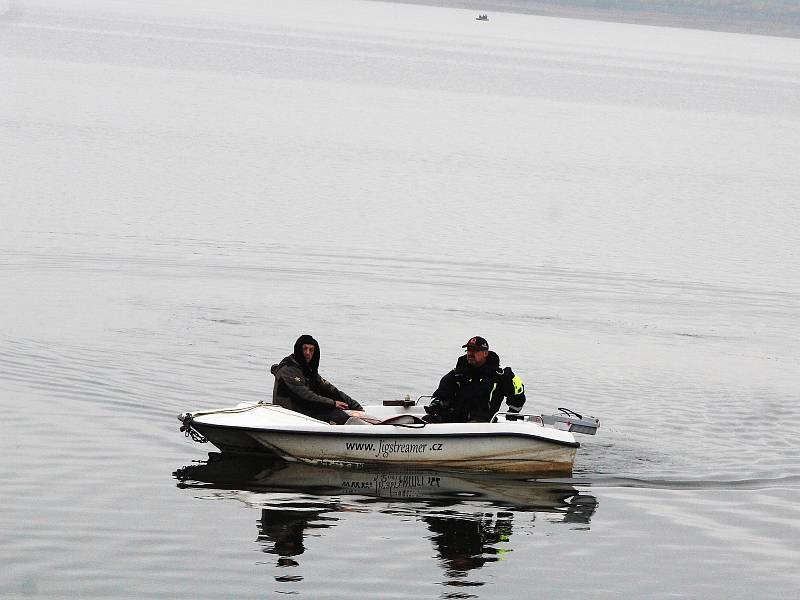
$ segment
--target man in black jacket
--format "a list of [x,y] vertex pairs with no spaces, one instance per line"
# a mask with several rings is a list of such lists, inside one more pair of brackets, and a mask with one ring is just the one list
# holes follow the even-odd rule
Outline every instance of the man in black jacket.
[[524,386],[522,381],[509,367],[501,368],[499,356],[489,349],[488,343],[483,337],[475,336],[461,347],[466,348],[466,353],[458,359],[456,367],[442,378],[429,406],[424,407],[427,413],[426,420],[433,422],[488,422],[495,413],[499,411],[502,401],[506,399],[509,412],[519,412],[525,401]]
[[295,343],[293,353],[283,359],[280,363],[272,365],[270,371],[276,377],[273,389],[273,403],[288,409],[299,412],[320,420],[340,424],[345,423],[350,416],[343,410],[362,410],[361,405],[319,375],[320,350],[318,342],[311,335],[301,335]]

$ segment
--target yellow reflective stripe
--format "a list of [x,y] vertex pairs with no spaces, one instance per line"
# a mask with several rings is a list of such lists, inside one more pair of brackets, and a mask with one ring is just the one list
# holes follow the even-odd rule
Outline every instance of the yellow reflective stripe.
[[517,395],[524,393],[524,384],[519,376],[514,376],[512,381],[514,388],[514,394]]
[[497,386],[497,382],[495,382],[490,393],[490,397],[489,399],[491,403],[491,401],[495,390]]

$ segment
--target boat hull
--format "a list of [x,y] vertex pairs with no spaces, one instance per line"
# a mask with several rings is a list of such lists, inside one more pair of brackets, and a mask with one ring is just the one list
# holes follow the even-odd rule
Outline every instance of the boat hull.
[[[268,450],[286,459],[315,464],[353,464],[399,466],[403,465],[421,468],[447,468],[461,470],[477,470],[512,473],[528,472],[567,475],[571,474],[576,452],[576,446],[557,444],[550,440],[537,439],[523,434],[475,433],[448,433],[435,431],[419,435],[389,431],[371,432],[366,436],[351,432],[334,434],[285,431],[259,432],[249,434]],[[391,426],[375,425],[369,429],[390,429]]]
[[273,405],[257,404],[200,413],[190,413],[180,416],[188,435],[193,429],[222,451],[232,453],[267,453],[286,460],[318,465],[357,465],[446,469],[508,473],[567,476],[571,474],[578,444],[571,433],[526,421],[505,421],[493,423],[330,425]]

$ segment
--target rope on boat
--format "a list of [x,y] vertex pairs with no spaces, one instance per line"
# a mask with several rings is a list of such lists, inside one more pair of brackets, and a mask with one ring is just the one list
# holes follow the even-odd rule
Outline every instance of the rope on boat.
[[562,407],[558,407],[557,410],[561,411],[567,415],[568,416],[573,416],[578,418],[579,419],[583,419],[582,415],[574,411]]
[[243,406],[221,409],[216,409],[191,413],[192,417],[200,416],[204,416],[213,414],[224,413],[232,413],[245,412],[253,409],[266,403],[259,402],[254,404],[247,404]]
[[262,401],[254,404],[250,404],[238,407],[188,413],[181,415],[180,419],[183,424],[180,428],[180,431],[185,433],[186,437],[190,437],[194,441],[200,443],[207,443],[208,439],[204,436],[191,425],[194,417],[220,413],[232,413],[245,412],[253,409],[263,404]]
[[193,428],[192,423],[193,415],[189,413],[186,413],[181,420],[183,424],[180,428],[180,431],[185,433],[186,437],[190,437],[194,441],[200,443],[207,443],[208,439],[195,429]]

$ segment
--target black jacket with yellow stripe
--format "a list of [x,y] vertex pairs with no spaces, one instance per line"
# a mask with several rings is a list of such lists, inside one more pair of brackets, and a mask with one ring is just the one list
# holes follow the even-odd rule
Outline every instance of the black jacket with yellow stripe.
[[438,388],[433,394],[433,399],[426,411],[433,416],[438,417],[445,422],[488,422],[495,413],[499,411],[504,397],[511,412],[518,412],[525,403],[524,383],[509,367],[500,368],[500,359],[495,352],[489,351],[487,360],[482,367],[469,366],[465,355],[459,358],[455,368],[442,377]]

